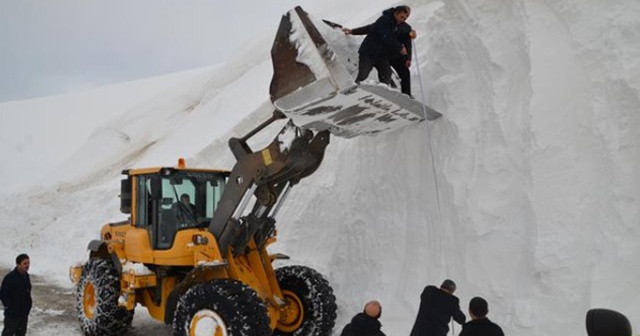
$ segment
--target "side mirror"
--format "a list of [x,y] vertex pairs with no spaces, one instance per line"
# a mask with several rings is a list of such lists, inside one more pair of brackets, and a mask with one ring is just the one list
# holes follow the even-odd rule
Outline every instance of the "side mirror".
[[616,311],[605,309],[590,309],[586,316],[586,327],[588,336],[632,336],[632,331],[630,323],[626,316]]
[[130,177],[126,177],[128,178],[121,180],[120,204],[120,211],[124,214],[131,214],[132,188],[132,183]]

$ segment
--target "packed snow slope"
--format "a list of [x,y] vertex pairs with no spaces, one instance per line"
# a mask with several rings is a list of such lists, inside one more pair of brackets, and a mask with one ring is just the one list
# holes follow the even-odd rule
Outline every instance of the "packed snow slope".
[[[637,334],[640,326],[640,97],[640,1],[533,1],[412,1],[406,2],[413,8],[409,22],[418,32],[412,78],[415,96],[445,114],[441,119],[373,137],[350,139],[333,138],[320,170],[296,186],[278,219],[280,241],[274,249],[292,256],[291,263],[309,265],[324,273],[333,284],[340,308],[336,332],[370,299],[379,299],[384,307],[383,328],[390,335],[408,334],[414,320],[423,286],[454,278],[464,312],[471,297],[484,296],[490,304],[490,318],[500,324],[508,335],[585,335],[584,318],[589,308],[601,307],[619,310],[630,318]],[[75,135],[72,126],[62,136],[79,145],[65,157],[46,158],[46,145],[28,153],[11,138],[3,138],[2,166],[24,167],[2,180],[21,180],[20,188],[2,191],[0,252],[7,267],[17,252],[31,253],[34,274],[50,274],[52,280],[64,284],[68,265],[85,258],[86,243],[98,236],[101,223],[124,218],[118,211],[119,174],[122,168],[173,165],[182,155],[190,166],[232,168],[233,158],[226,146],[227,137],[243,134],[270,115],[268,88],[272,71],[268,53],[273,35],[241,51],[229,64],[203,70],[141,102],[114,111],[109,121],[86,121],[77,126],[94,130],[88,138]],[[319,12],[322,17],[354,27],[374,20],[392,2],[371,1]],[[33,126],[39,122],[8,102],[0,105],[3,126],[55,147],[59,137]],[[72,122],[65,102],[51,105],[49,112],[58,116],[47,124],[52,132]],[[95,97],[95,107],[109,103],[100,97]],[[33,157],[29,165],[16,158]],[[272,134],[260,136],[264,145]]]

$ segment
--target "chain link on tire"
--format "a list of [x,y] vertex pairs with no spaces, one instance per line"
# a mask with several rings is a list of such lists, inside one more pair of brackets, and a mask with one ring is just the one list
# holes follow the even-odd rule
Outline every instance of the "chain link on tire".
[[[276,275],[287,304],[287,316],[279,321],[273,334],[275,336],[329,336],[335,324],[337,307],[336,300],[329,282],[319,273],[311,268],[304,266],[286,266],[275,270]],[[290,316],[297,312],[299,316]]]
[[112,262],[104,259],[92,258],[84,265],[82,274],[76,288],[76,308],[82,331],[88,336],[112,336],[123,335],[131,326],[134,313],[118,305],[118,301],[120,294],[120,280],[119,275]]
[[241,282],[229,279],[220,279],[196,285],[189,289],[179,300],[173,323],[174,336],[193,336],[197,335],[226,336],[270,336],[271,332],[266,307],[255,291]]

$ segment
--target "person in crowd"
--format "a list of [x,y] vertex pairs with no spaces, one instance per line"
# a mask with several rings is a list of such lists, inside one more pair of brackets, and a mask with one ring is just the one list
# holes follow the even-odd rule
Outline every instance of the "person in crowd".
[[350,323],[345,326],[340,336],[386,336],[381,330],[381,324],[379,320],[382,310],[380,303],[374,300],[366,303],[363,311],[355,315],[352,319]]
[[408,51],[406,46],[398,40],[398,32],[400,27],[406,20],[410,14],[410,10],[408,6],[399,6],[384,11],[381,17],[376,20],[367,30],[369,30],[359,49],[359,61],[358,74],[356,78],[356,83],[359,83],[367,79],[374,66],[378,72],[379,82],[389,85],[391,80],[391,70],[390,59],[394,59],[402,57],[407,57]]
[[[407,52],[406,54],[396,53],[391,53],[389,57],[390,66],[396,71],[400,79],[401,92],[412,97],[411,90],[411,84],[410,71],[412,55],[412,39],[416,37],[416,33],[408,23],[405,21],[397,25],[397,29],[395,32],[395,37],[404,47]],[[350,35],[368,35],[372,30],[374,24],[370,24],[368,25],[352,29],[346,28],[342,29],[345,34]],[[391,8],[382,13],[387,13],[389,16],[395,12],[395,8]],[[410,8],[407,6],[399,6],[407,8],[407,18],[410,16]],[[384,78],[380,76],[381,72],[379,70],[379,81],[384,83]],[[394,85],[393,81],[390,80],[390,85]]]
[[459,336],[504,336],[502,329],[496,324],[487,318],[488,311],[488,304],[486,300],[480,297],[474,297],[469,304],[469,313],[471,320],[465,324]]
[[32,307],[31,288],[30,278],[28,273],[30,266],[30,257],[26,254],[21,254],[16,257],[16,267],[4,277],[0,289],[0,299],[4,308],[4,328],[2,332],[2,336],[25,336],[27,331],[28,319],[29,314]]
[[459,303],[459,299],[453,295],[456,289],[456,285],[452,280],[446,279],[439,288],[432,285],[426,286],[421,295],[421,301],[418,313],[412,330],[410,336],[444,336],[448,333],[449,329],[448,325],[451,318],[461,325],[465,323],[466,317],[460,309]]
[[633,332],[630,321],[625,315],[617,311],[603,308],[597,308],[595,309],[591,309],[587,312],[586,319],[586,327],[588,336],[609,336],[613,335],[618,336],[631,336]]

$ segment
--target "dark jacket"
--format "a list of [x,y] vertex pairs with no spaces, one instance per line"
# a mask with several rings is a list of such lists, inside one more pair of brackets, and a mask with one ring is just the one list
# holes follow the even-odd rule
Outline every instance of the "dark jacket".
[[421,302],[418,314],[410,336],[444,336],[448,333],[449,329],[448,325],[451,318],[460,324],[464,324],[466,318],[460,309],[459,304],[459,299],[455,296],[447,293],[434,286],[426,286],[421,296]]
[[364,313],[360,313],[353,317],[352,322],[345,326],[340,336],[386,336],[381,330],[381,325],[378,319],[369,316]]
[[[399,42],[404,45],[407,50],[407,55],[402,55],[398,52],[399,53],[393,53],[388,57],[393,58],[401,58],[404,60],[410,60],[412,53],[412,44],[410,34],[412,27],[408,23],[404,22],[398,25],[395,33],[396,39]],[[370,33],[374,24],[370,24],[368,25],[352,29],[351,32],[352,35],[366,35]],[[393,18],[394,7],[384,12],[390,12]]]
[[32,307],[31,290],[31,286],[30,279],[28,274],[21,275],[16,268],[4,277],[0,290],[0,299],[4,307],[4,313],[5,317],[27,317]]
[[487,318],[478,319],[470,321],[464,325],[462,330],[459,336],[504,336],[502,329],[496,324],[492,322]]
[[390,58],[395,58],[401,56],[400,52],[402,48],[402,44],[398,41],[397,37],[399,26],[394,17],[394,9],[392,8],[384,11],[382,16],[372,24],[367,35],[360,46],[359,53],[373,59]]

